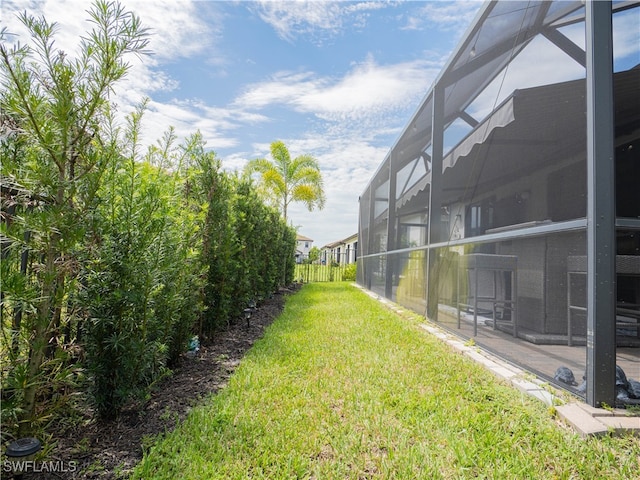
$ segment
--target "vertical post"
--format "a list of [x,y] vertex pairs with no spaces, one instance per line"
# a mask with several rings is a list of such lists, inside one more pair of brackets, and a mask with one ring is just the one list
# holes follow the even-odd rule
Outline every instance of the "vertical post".
[[[437,83],[432,90],[432,132],[431,136],[432,158],[431,179],[429,201],[428,234],[429,245],[439,242],[441,238],[442,221],[441,217],[443,156],[444,118],[444,87]],[[438,314],[438,307],[439,285],[437,253],[430,247],[427,251],[427,262],[428,266],[427,275],[427,318],[437,322]]]
[[393,299],[393,282],[394,264],[389,253],[394,251],[396,247],[397,226],[396,217],[396,181],[397,173],[395,163],[397,156],[395,153],[389,156],[389,179],[388,202],[387,242],[385,288],[385,297],[389,299]]
[[[373,230],[375,218],[375,193],[374,184],[372,180],[369,187],[369,220],[367,240],[366,254],[369,254],[373,252],[372,244],[373,234]],[[372,281],[372,268],[368,267],[365,267],[366,284],[366,288],[371,291]],[[377,257],[375,261],[378,261]]]
[[615,401],[615,372],[616,354],[615,331],[616,293],[615,260],[616,254],[615,217],[615,185],[614,140],[612,17],[611,2],[586,1],[587,103],[587,255],[588,262],[587,271],[587,403],[595,408],[606,403],[612,406]]

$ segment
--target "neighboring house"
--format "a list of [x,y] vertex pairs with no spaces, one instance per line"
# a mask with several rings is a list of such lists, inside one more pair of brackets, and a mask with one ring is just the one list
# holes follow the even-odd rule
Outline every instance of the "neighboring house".
[[314,240],[299,234],[297,234],[296,243],[297,241],[296,248],[296,254],[295,252],[296,263],[300,263],[309,256],[309,252],[312,247],[313,241]]
[[356,262],[358,254],[358,234],[356,233],[344,239],[333,242],[326,245],[321,248],[321,260],[323,264],[335,263],[342,264],[348,264]]

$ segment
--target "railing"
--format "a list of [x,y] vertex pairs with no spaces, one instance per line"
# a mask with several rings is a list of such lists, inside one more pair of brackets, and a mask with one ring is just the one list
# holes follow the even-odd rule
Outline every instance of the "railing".
[[295,265],[294,278],[297,281],[302,281],[302,283],[343,281],[344,274],[349,265],[341,264],[336,266],[332,265],[312,264],[307,264],[303,263]]

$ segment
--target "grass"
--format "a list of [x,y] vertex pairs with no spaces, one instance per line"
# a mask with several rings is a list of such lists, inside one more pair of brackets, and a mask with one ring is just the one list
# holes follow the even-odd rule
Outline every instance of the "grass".
[[640,439],[629,436],[582,439],[556,423],[545,405],[496,380],[490,373],[416,327],[417,320],[402,318],[347,283],[309,284],[288,300],[284,312],[253,347],[230,380],[228,387],[192,412],[179,428],[158,441],[137,467],[132,478],[238,479],[251,478],[281,479],[294,478],[324,479],[397,478],[453,479],[476,478],[507,479],[606,479],[637,478],[640,468]]

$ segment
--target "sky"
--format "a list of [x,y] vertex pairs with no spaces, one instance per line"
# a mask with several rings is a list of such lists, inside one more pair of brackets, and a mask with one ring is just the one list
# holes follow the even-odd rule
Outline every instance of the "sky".
[[[284,141],[293,157],[308,153],[318,160],[325,183],[326,208],[310,212],[301,204],[290,205],[288,216],[293,226],[320,247],[358,232],[358,197],[414,113],[480,8],[482,1],[294,1],[120,0],[121,5],[135,13],[150,31],[149,55],[129,58],[131,68],[126,79],[118,85],[113,98],[122,116],[128,113],[145,98],[150,99],[143,120],[142,144],[154,144],[171,125],[181,140],[200,130],[208,149],[215,151],[225,170],[241,170],[250,159],[269,158],[269,145],[276,140]],[[87,0],[1,0],[0,25],[19,35],[25,31],[14,14],[25,11],[58,23],[55,47],[72,56],[82,35],[89,30]]]
[[[149,48],[153,54],[140,58],[130,57],[131,71],[118,88],[115,101],[122,114],[129,113],[145,96],[149,98],[148,109],[143,118],[143,144],[154,144],[171,125],[181,139],[199,130],[226,170],[241,170],[249,159],[269,157],[269,143],[279,139],[286,144],[293,158],[304,153],[317,158],[323,175],[327,200],[324,209],[309,212],[303,204],[291,204],[288,214],[290,222],[319,247],[358,232],[358,196],[401,132],[482,4],[477,1],[347,1],[333,2],[319,1],[253,2],[245,1],[119,0],[125,8],[134,12],[151,32]],[[24,32],[14,14],[24,11],[59,23],[55,47],[72,55],[81,35],[90,29],[87,11],[90,5],[86,0],[2,0],[1,22],[12,34]]]

